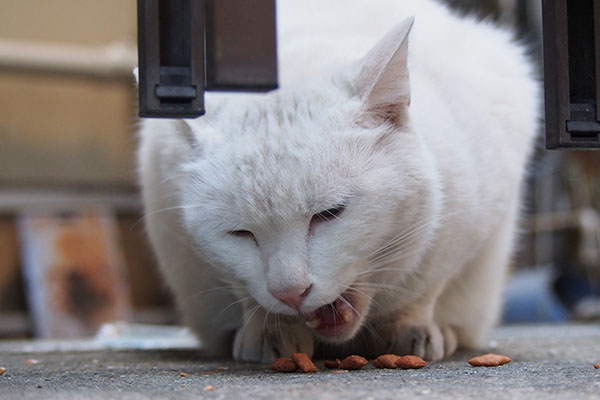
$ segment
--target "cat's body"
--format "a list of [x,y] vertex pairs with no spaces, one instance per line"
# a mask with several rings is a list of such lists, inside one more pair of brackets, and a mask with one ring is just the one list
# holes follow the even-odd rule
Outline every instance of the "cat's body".
[[188,324],[198,332],[208,352],[221,356],[232,354],[242,360],[265,361],[297,351],[313,352],[315,343],[343,344],[338,348],[374,355],[386,352],[411,353],[437,360],[454,351],[457,345],[477,346],[498,316],[501,291],[516,232],[522,182],[537,123],[538,89],[522,49],[510,41],[510,34],[470,19],[460,20],[432,0],[278,1],[278,12],[281,90],[266,95],[208,94],[207,115],[194,121],[150,120],[144,122],[139,158],[148,232],[163,273]]

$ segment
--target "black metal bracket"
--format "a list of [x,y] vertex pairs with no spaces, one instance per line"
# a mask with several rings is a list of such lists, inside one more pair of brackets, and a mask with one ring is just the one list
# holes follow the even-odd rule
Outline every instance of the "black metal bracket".
[[548,149],[570,148],[575,149],[591,149],[600,148],[600,125],[598,113],[598,99],[600,99],[600,86],[597,81],[600,76],[600,40],[596,40],[600,33],[600,0],[543,0],[544,72],[545,89],[546,145]]
[[277,88],[277,68],[275,6],[275,0],[138,0],[139,117],[195,118],[204,114],[204,90],[267,91]]

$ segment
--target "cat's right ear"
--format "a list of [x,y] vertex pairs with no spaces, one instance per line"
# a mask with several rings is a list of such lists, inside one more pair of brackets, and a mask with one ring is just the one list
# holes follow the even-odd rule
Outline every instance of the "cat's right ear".
[[408,66],[408,37],[414,22],[414,17],[409,17],[391,31],[370,50],[361,62],[359,72],[354,83],[359,95],[364,98],[365,117],[380,122],[387,122],[399,127],[404,123],[410,101],[410,86]]
[[184,119],[174,119],[175,127],[175,131],[177,131],[173,133],[184,139],[193,151],[200,151],[200,144],[197,137],[194,133],[192,128],[188,122]]
[[[193,131],[191,127],[187,121],[183,119],[174,119],[175,129],[175,134],[180,136],[185,140],[192,150],[199,151],[200,148],[198,140]],[[139,70],[137,66],[132,70],[136,83],[139,84]]]

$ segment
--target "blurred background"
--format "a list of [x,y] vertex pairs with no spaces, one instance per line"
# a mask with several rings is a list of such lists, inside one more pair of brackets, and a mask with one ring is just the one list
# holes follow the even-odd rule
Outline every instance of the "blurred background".
[[[157,272],[154,258],[144,236],[141,206],[135,181],[135,165],[137,97],[131,70],[137,62],[136,0],[52,0],[0,0],[0,338],[40,337],[51,338],[85,337],[93,335],[103,322],[122,321],[156,324],[176,324],[177,314]],[[586,321],[600,319],[599,287],[600,283],[600,152],[545,151],[541,134],[527,183],[526,212],[506,296],[504,321],[508,323]],[[472,13],[515,29],[520,39],[529,46],[541,72],[541,17],[540,0],[445,0],[460,13]]]
[[0,0],[0,338],[36,335],[46,337],[92,335],[101,322],[114,319],[158,323],[174,323],[176,316],[157,276],[153,257],[144,237],[140,203],[135,180],[136,115],[137,101],[132,69],[137,63],[136,0],[109,0],[98,2],[89,0],[23,1]]

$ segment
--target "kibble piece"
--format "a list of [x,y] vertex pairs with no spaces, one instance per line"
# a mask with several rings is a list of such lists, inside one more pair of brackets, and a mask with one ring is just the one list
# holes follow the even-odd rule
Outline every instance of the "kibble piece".
[[207,385],[209,386],[205,386],[203,390],[206,391],[212,391],[216,388],[212,385]]
[[477,357],[472,358],[467,362],[471,365],[476,367],[483,366],[487,367],[498,366],[506,364],[512,361],[509,357],[492,353],[488,353]]
[[181,372],[180,375],[182,378],[186,378],[190,376],[190,374],[185,372]]
[[362,368],[368,364],[368,362],[364,357],[357,355],[351,355],[342,360],[339,366],[340,369],[353,370],[358,370]]
[[393,354],[383,354],[385,355],[381,355],[372,361],[373,365],[377,368],[382,368],[395,369],[399,367],[396,365],[396,361],[400,358],[400,356]]
[[324,366],[329,369],[336,369],[340,368],[340,363],[342,362],[338,359],[334,360],[325,360],[324,362]]
[[395,363],[398,368],[405,369],[419,369],[427,366],[427,362],[421,358],[417,356],[411,355],[406,355],[398,358]]
[[594,368],[596,369],[600,369],[600,364],[594,364]]
[[298,367],[296,363],[292,359],[285,357],[281,357],[283,358],[279,358],[272,363],[270,367],[273,370],[277,372],[294,372],[296,371]]
[[294,353],[293,355],[292,353],[292,358],[295,362],[300,370],[304,372],[318,372],[318,369],[308,356],[306,353]]
[[0,376],[4,375],[6,372],[8,370],[4,367],[0,367]]

